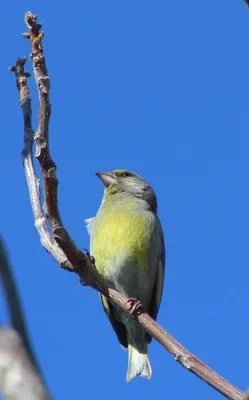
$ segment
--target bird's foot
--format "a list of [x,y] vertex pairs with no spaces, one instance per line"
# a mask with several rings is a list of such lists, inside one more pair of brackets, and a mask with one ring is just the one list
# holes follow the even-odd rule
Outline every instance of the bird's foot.
[[[88,258],[91,264],[95,269],[96,267],[95,262],[95,258],[92,256],[91,256],[90,252],[86,249],[84,249],[86,257]],[[84,286],[88,286],[87,284],[80,279],[80,283]]]
[[136,299],[137,298],[129,298],[125,303],[125,307],[129,312],[129,314],[127,320],[128,321],[131,316],[136,316],[140,315],[142,311],[143,305],[141,301]]
[[88,258],[94,268],[96,268],[95,261],[95,259],[90,253],[87,249],[84,249],[86,257]]

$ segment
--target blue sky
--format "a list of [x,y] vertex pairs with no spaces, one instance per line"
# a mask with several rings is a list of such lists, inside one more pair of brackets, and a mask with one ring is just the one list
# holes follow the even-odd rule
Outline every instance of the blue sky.
[[[9,250],[25,309],[30,331],[37,355],[54,398],[64,400],[89,396],[107,398],[132,399],[139,395],[145,400],[159,395],[173,400],[178,398],[210,400],[219,398],[219,394],[185,370],[154,341],[150,347],[153,376],[150,382],[138,378],[128,385],[125,381],[127,355],[120,347],[102,309],[96,292],[80,285],[76,276],[61,270],[41,246],[33,221],[20,153],[22,148],[23,124],[14,78],[6,69],[19,56],[29,56],[29,42],[19,36],[25,29],[23,19],[26,9],[38,14],[45,30],[44,46],[51,83],[52,116],[51,121],[51,150],[58,167],[60,209],[66,226],[79,247],[89,247],[89,238],[84,226],[84,219],[96,215],[104,189],[94,172],[126,168],[137,172],[150,182],[158,196],[160,216],[165,234],[167,253],[167,268],[163,300],[158,321],[185,346],[232,383],[244,390],[249,386],[248,298],[249,276],[248,262],[249,216],[248,162],[249,133],[249,10],[242,1],[211,0],[207,2],[190,1],[80,1],[60,2],[24,0],[16,3],[4,2],[1,9],[3,17],[0,25],[2,62],[0,66],[2,95],[0,99],[2,134],[1,172],[1,231]],[[33,99],[34,128],[36,128],[37,100],[35,83],[30,79],[30,88]],[[2,323],[8,321],[2,297],[0,303]]]

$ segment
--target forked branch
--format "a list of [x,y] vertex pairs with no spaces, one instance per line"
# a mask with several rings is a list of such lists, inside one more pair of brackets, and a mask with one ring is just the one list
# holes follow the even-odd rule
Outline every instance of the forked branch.
[[[58,183],[56,175],[56,166],[51,156],[49,148],[49,119],[51,111],[49,100],[50,81],[47,72],[42,41],[45,34],[40,31],[41,25],[37,23],[37,17],[28,11],[25,15],[25,21],[29,32],[22,35],[30,39],[31,49],[31,58],[33,63],[34,73],[38,89],[39,99],[39,114],[38,129],[34,137],[31,125],[31,103],[27,83],[27,74],[24,70],[25,59],[17,60],[16,66],[10,69],[15,72],[24,119],[24,147],[23,152],[24,168],[27,180],[36,228],[37,228],[43,245],[46,249],[63,268],[69,271],[77,273],[81,281],[105,295],[112,302],[128,313],[130,310],[127,304],[128,299],[119,293],[112,284],[100,276],[90,257],[81,252],[69,235],[63,224],[59,211],[57,189]],[[143,313],[133,316],[149,334],[153,337],[185,368],[196,375],[227,398],[237,400],[243,399],[244,393],[231,384],[211,369],[186,349],[147,314]],[[36,156],[39,162],[42,173],[45,203],[43,212],[38,184],[33,162],[33,142],[34,138],[36,143]]]

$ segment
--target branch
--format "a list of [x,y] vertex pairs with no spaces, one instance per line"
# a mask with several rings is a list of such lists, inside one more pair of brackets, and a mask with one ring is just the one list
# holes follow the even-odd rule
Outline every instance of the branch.
[[3,241],[0,236],[0,270],[1,278],[4,290],[5,297],[11,321],[11,325],[16,332],[18,332],[22,339],[24,345],[35,368],[40,372],[40,368],[36,359],[33,348],[32,349],[31,341],[29,337],[28,330],[26,325],[24,313],[22,308],[21,301],[13,274],[12,270],[5,246]]
[[[42,210],[39,190],[33,164],[32,146],[33,142],[33,132],[31,128],[31,106],[24,69],[19,67],[23,60],[18,60],[16,66],[11,68],[15,72],[24,118],[24,148],[23,152],[24,162],[24,168],[27,179],[35,223],[40,235],[42,244],[46,249],[63,268],[78,274],[81,281],[105,295],[109,300],[129,314],[130,307],[126,297],[120,294],[109,281],[105,280],[94,267],[91,257],[82,253],[73,241],[66,230],[61,219],[58,206],[56,167],[49,150],[49,119],[51,111],[49,100],[50,81],[47,72],[42,43],[44,33],[40,31],[41,25],[36,23],[37,17],[30,12],[25,13],[25,19],[29,32],[24,34],[24,37],[29,38],[32,50],[31,57],[33,63],[34,73],[37,84],[40,103],[38,129],[35,136],[36,146],[36,156],[40,164],[43,179],[45,203],[44,205],[45,215]],[[147,314],[143,312],[133,316],[143,328],[163,346],[181,365],[204,381],[227,398],[235,400],[243,399],[244,393],[231,384],[198,359],[171,336]],[[52,234],[48,228],[49,224]]]
[[16,79],[16,83],[20,96],[20,103],[22,108],[24,121],[24,147],[22,152],[24,169],[28,186],[31,204],[36,228],[40,236],[41,242],[46,249],[56,260],[60,265],[70,269],[71,264],[68,262],[66,257],[62,250],[57,246],[55,241],[49,232],[48,225],[43,213],[40,198],[40,182],[37,177],[34,167],[33,158],[33,152],[34,132],[32,128],[32,116],[31,101],[27,84],[27,79],[31,75],[24,72],[24,66],[27,60],[25,57],[21,59],[17,59],[16,66],[9,67],[10,72],[15,72]]
[[0,327],[0,392],[5,400],[21,400],[25,399],[34,400],[50,400],[50,397],[43,385],[38,374],[35,369],[30,360],[27,352],[21,340],[20,335],[14,330],[10,328],[6,328]]
[[5,247],[2,239],[0,237],[0,271],[6,300],[10,316],[12,328],[8,328],[0,327],[0,391],[5,399],[20,400],[26,398],[37,400],[49,400],[51,398],[48,392],[32,347],[31,341],[29,337],[24,315],[15,281]]

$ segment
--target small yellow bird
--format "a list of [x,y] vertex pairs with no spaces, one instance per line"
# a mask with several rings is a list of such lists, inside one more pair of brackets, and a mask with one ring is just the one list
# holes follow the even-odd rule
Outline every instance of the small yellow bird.
[[[144,311],[148,313],[152,318],[156,319],[162,296],[165,265],[165,254],[163,234],[160,222],[157,215],[157,201],[155,193],[149,184],[135,173],[124,170],[116,170],[111,173],[100,172],[96,174],[105,185],[103,200],[96,216],[85,221],[90,235],[90,253],[94,257],[97,269],[103,276],[112,281],[118,291],[129,298],[135,298],[142,302]],[[139,375],[148,379],[151,379],[152,371],[148,357],[147,343],[150,343],[152,339],[138,323],[117,307],[107,300],[105,296],[101,295],[103,307],[116,333],[121,346],[128,349],[128,366],[126,378],[128,382]]]

